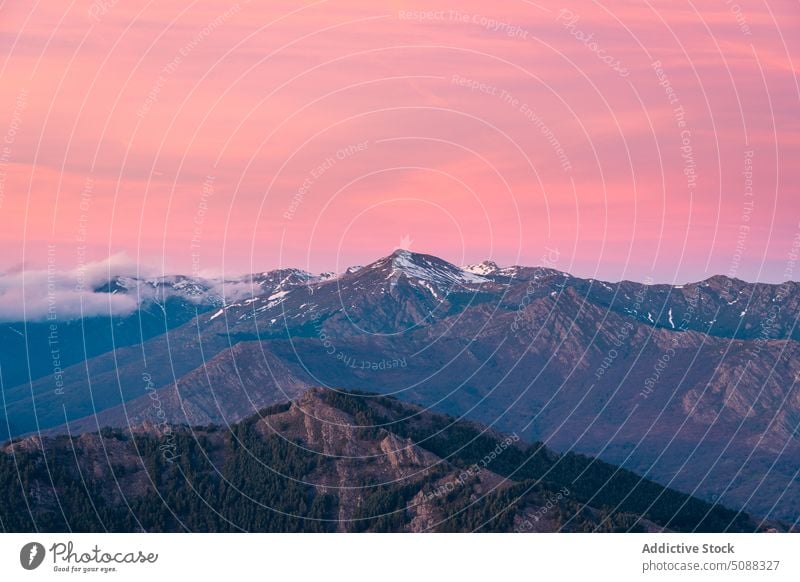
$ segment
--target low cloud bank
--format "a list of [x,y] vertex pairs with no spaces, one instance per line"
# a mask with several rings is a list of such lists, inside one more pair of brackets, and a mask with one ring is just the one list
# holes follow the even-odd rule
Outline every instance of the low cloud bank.
[[[0,273],[0,322],[24,321],[64,320],[98,316],[123,316],[132,313],[145,301],[163,300],[171,296],[179,296],[197,303],[213,299],[220,302],[231,303],[253,295],[253,284],[240,281],[224,281],[220,279],[202,279],[187,281],[181,285],[182,277],[161,277],[155,269],[137,264],[124,254],[117,254],[105,260],[85,264],[79,269],[59,272],[52,263],[37,269],[22,268]],[[110,281],[117,281],[125,288],[113,293],[105,288]],[[163,285],[153,284],[163,280]]]

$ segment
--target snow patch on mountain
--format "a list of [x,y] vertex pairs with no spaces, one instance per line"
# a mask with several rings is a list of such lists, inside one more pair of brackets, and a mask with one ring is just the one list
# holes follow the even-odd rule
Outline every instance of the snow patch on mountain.
[[280,291],[278,292],[273,294],[268,297],[268,301],[272,301],[286,296],[289,292],[290,291]]
[[463,269],[465,271],[477,275],[482,276],[494,273],[500,269],[498,265],[494,262],[490,260],[486,260],[478,264],[464,266]]

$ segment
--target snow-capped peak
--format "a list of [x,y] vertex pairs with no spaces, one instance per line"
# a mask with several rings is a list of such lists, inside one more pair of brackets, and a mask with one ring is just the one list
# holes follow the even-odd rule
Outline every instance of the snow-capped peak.
[[401,276],[413,279],[425,281],[441,285],[462,285],[487,283],[489,280],[479,275],[461,269],[437,257],[415,253],[401,249],[396,251],[391,255],[374,263],[372,267],[387,271],[386,278],[394,280]]

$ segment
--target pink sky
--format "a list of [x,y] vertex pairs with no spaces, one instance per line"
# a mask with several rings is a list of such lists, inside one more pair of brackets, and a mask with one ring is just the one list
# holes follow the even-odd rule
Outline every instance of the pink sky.
[[[589,277],[685,282],[720,273],[751,280],[800,279],[786,264],[800,226],[800,88],[798,82],[800,7],[796,1],[608,2],[372,2],[154,3],[83,1],[3,4],[0,12],[2,94],[0,104],[0,270],[46,265],[48,245],[54,244],[59,270],[119,253],[170,272],[239,273],[293,265],[320,272],[368,262],[402,246],[464,264],[491,258],[502,264],[538,264],[548,248],[558,250],[558,268]],[[690,148],[692,160],[683,159],[681,147]]]

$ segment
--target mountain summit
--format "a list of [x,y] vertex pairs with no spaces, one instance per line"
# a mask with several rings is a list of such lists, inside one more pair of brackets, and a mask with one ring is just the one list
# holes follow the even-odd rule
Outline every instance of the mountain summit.
[[391,254],[367,266],[364,270],[372,270],[386,274],[386,279],[396,283],[401,276],[409,280],[415,280],[445,286],[459,286],[478,285],[489,282],[488,280],[456,266],[435,256],[411,252],[407,250],[399,249]]

